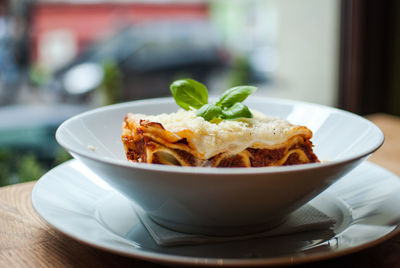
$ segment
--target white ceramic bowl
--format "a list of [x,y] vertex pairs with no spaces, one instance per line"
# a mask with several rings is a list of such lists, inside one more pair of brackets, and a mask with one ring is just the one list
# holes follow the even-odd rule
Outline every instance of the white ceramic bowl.
[[278,116],[295,124],[305,125],[313,131],[314,151],[323,163],[278,167],[248,168],[226,168],[180,167],[127,162],[121,139],[121,125],[127,112],[150,114],[175,112],[178,108],[172,98],[164,98],[130,102],[100,108],[76,116],[63,123],[58,129],[56,135],[57,141],[77,159],[81,161],[110,185],[130,199],[150,215],[157,222],[177,231],[218,235],[244,234],[263,230],[279,223],[290,213],[313,198],[360,163],[369,155],[380,147],[385,139],[380,129],[368,120],[348,112],[324,106],[295,101],[265,98],[249,98],[245,103],[250,107],[269,115]]

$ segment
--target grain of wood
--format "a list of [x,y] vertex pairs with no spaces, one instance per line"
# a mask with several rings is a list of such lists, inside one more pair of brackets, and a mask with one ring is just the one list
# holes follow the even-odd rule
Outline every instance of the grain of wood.
[[37,215],[31,204],[30,197],[34,182],[0,188],[0,267],[136,267],[161,267],[161,266],[148,262],[116,255],[102,251],[80,243],[62,234],[50,226]]
[[381,148],[376,151],[368,160],[381,166],[393,172],[400,177],[400,118],[398,117],[385,114],[375,114],[366,117],[374,123],[381,129],[385,136],[385,141]]

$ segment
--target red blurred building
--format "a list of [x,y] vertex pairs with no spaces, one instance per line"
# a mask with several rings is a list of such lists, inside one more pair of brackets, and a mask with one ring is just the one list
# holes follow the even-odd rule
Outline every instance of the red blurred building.
[[135,2],[127,3],[123,2],[119,3],[109,3],[105,2],[95,3],[74,3],[47,1],[38,1],[32,9],[31,18],[31,51],[32,62],[40,61],[44,57],[43,53],[51,46],[51,33],[58,32],[63,39],[60,45],[69,46],[66,53],[73,54],[77,54],[88,44],[103,36],[107,35],[114,30],[130,24],[135,24],[148,21],[189,19],[202,19],[206,20],[208,17],[208,3],[203,1],[186,3],[178,2],[164,3],[155,2],[151,3]]

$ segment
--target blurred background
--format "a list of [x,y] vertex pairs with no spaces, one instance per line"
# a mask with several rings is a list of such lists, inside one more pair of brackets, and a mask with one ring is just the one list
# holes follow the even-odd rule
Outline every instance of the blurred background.
[[70,155],[58,146],[54,138],[55,130],[61,122],[78,113],[97,107],[119,102],[156,97],[170,96],[169,85],[174,79],[188,77],[204,82],[213,94],[219,94],[230,87],[242,84],[253,84],[259,88],[256,94],[264,96],[294,99],[338,107],[363,115],[380,112],[400,115],[400,5],[398,1],[360,0],[257,0],[183,1],[161,0],[145,1],[45,0],[0,1],[0,186],[37,179],[52,167],[69,159]]

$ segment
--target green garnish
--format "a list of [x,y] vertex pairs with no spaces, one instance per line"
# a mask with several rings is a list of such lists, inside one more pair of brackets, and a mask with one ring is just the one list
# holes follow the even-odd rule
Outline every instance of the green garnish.
[[239,86],[228,89],[225,93],[224,93],[220,99],[216,104],[220,106],[228,108],[233,106],[234,104],[239,103],[243,101],[250,95],[255,92],[257,88],[253,86]]
[[222,108],[214,104],[206,104],[196,111],[196,115],[199,116],[203,117],[206,121],[210,121],[221,116],[223,113],[223,112]]
[[248,118],[252,118],[253,116],[251,112],[247,106],[241,103],[237,102],[232,106],[224,110],[222,110],[222,118],[225,119]]
[[171,92],[177,104],[185,110],[197,109],[196,115],[202,117],[207,121],[214,123],[218,123],[223,119],[253,118],[253,115],[247,106],[241,103],[243,101],[250,95],[255,92],[257,88],[253,86],[239,86],[228,89],[216,103],[210,104],[208,102],[208,91],[205,85],[192,79],[181,79],[173,82],[170,86]]
[[181,107],[186,110],[190,110],[191,108],[198,109],[204,105],[208,103],[208,92],[206,86],[201,83],[191,79],[183,79],[174,81],[170,86],[170,89],[175,100],[177,104]]

